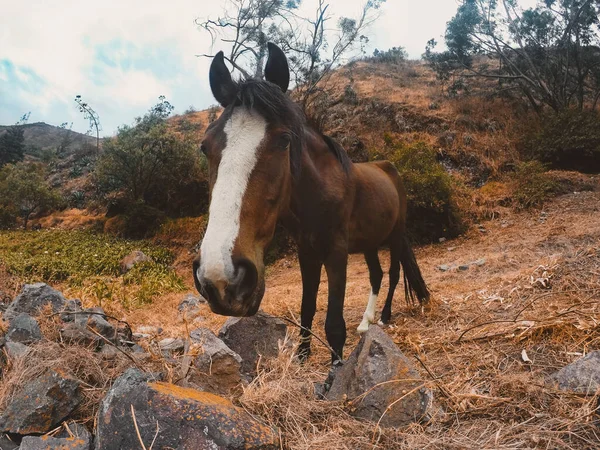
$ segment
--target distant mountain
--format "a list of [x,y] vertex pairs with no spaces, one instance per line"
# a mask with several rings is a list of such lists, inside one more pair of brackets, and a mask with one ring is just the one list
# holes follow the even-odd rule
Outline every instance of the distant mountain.
[[[86,144],[96,146],[96,141],[95,137],[87,135],[41,122],[20,125],[24,130],[26,153],[33,155],[38,155],[41,150],[52,149],[67,144],[65,147],[65,153],[69,154],[74,152],[82,147]],[[0,136],[11,126],[6,126],[0,125]]]

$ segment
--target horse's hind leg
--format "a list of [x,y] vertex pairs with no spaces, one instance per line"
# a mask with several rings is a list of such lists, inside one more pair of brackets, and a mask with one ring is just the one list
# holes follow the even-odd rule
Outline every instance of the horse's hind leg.
[[369,275],[371,287],[371,291],[366,309],[364,313],[362,322],[357,329],[358,333],[363,333],[367,331],[370,324],[375,323],[375,317],[377,300],[383,276],[383,272],[380,264],[377,250],[365,252],[364,256],[369,270]]
[[400,252],[397,244],[393,243],[390,247],[390,257],[391,263],[389,273],[389,289],[384,307],[382,311],[381,320],[382,324],[388,324],[391,318],[391,309],[394,293],[400,278]]

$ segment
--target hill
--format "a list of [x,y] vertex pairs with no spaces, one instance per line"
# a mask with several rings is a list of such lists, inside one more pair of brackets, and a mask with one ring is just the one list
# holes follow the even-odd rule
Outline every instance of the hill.
[[[95,137],[87,135],[42,122],[20,125],[24,130],[25,143],[27,155],[38,156],[42,150],[53,149],[63,146],[66,154],[72,154],[86,145],[96,146],[96,141]],[[4,133],[10,126],[0,125],[0,135]]]

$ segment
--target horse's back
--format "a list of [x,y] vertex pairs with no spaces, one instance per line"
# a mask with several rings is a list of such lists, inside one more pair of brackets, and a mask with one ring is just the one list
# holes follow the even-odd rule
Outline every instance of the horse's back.
[[384,244],[387,238],[397,225],[400,220],[404,220],[406,204],[404,193],[399,175],[395,167],[388,161],[378,161],[374,162],[353,164],[356,190],[350,226],[350,246],[352,252],[362,252]]

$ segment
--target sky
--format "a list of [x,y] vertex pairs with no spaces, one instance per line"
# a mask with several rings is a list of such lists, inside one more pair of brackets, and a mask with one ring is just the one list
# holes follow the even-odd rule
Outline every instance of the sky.
[[[196,18],[215,17],[223,10],[226,0],[103,0],[96,2],[76,0],[1,0],[0,29],[0,125],[15,123],[23,114],[31,112],[29,122],[44,122],[55,125],[65,122],[73,123],[73,130],[85,133],[89,127],[74,102],[75,95],[80,95],[99,113],[103,136],[113,136],[120,124],[132,124],[134,117],[142,115],[163,95],[175,106],[175,112],[180,113],[192,106],[197,109],[203,109],[215,103],[208,84],[209,59],[195,56],[211,50],[211,38],[194,24]],[[456,12],[457,0],[387,0],[380,12],[380,17],[369,29],[370,41],[367,52],[403,45],[413,59],[423,54],[426,42],[433,37],[442,42],[446,23]],[[356,16],[365,0],[329,0],[334,15]],[[310,12],[317,0],[303,0],[303,9]],[[224,48],[217,44],[212,51]]]

